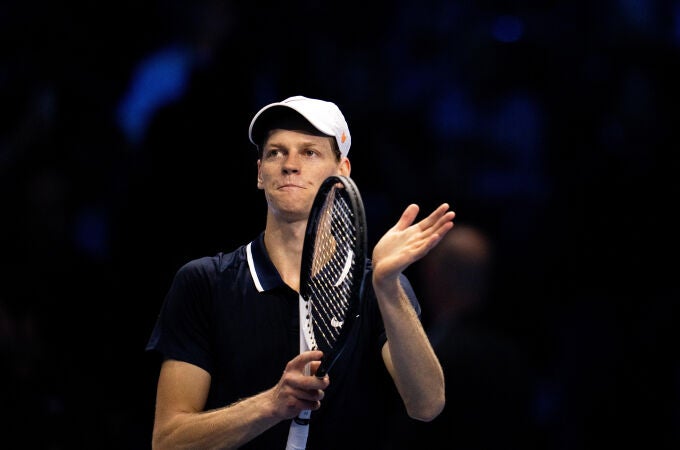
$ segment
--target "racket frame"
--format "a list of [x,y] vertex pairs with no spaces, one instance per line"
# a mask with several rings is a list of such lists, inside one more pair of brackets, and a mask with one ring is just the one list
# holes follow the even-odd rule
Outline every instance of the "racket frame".
[[345,316],[343,325],[331,353],[325,351],[319,367],[316,372],[317,377],[325,376],[343,352],[348,336],[353,324],[358,319],[359,306],[362,301],[366,266],[367,244],[367,231],[365,209],[360,193],[355,183],[349,176],[335,175],[327,178],[320,187],[315,197],[310,213],[306,229],[302,255],[300,293],[304,301],[310,301],[310,285],[309,280],[312,273],[312,258],[314,253],[316,241],[316,231],[323,219],[324,205],[329,195],[335,190],[335,195],[341,195],[346,199],[351,210],[355,232],[356,244],[352,250],[355,254],[353,272],[354,282],[351,288],[349,296],[352,300]]

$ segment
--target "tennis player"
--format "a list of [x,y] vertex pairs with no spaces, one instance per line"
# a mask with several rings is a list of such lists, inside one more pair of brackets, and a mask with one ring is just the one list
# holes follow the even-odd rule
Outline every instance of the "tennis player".
[[[307,449],[383,448],[387,411],[402,407],[413,420],[432,421],[446,404],[443,371],[420,322],[420,305],[403,271],[433,248],[453,226],[454,213],[445,203],[417,223],[418,205],[408,205],[394,226],[385,233],[374,248],[368,265],[365,295],[356,325],[358,329],[329,374],[320,379],[313,375],[323,354],[319,350],[300,353],[299,298],[300,263],[307,220],[318,187],[329,175],[350,175],[350,133],[344,116],[334,103],[298,95],[263,107],[252,119],[248,136],[257,149],[257,187],[263,191],[267,204],[266,226],[256,239],[229,252],[221,252],[188,262],[178,270],[164,300],[146,349],[161,354],[152,442],[154,449],[201,448],[284,449],[291,421],[303,410],[312,410]],[[310,362],[312,375],[305,375],[304,368]]]

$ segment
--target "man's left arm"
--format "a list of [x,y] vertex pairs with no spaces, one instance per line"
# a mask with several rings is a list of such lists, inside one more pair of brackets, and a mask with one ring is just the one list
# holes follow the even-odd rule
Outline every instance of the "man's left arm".
[[384,323],[387,340],[382,349],[383,360],[394,381],[410,417],[424,421],[431,421],[443,410],[445,402],[445,388],[442,368],[419,319],[403,288],[397,282],[395,286],[376,288],[376,293]]
[[374,249],[372,257],[373,269],[372,282],[384,323],[387,340],[382,350],[383,359],[403,400],[410,417],[424,421],[431,421],[443,410],[445,402],[445,387],[443,371],[420,320],[399,280],[403,270],[429,252],[453,226],[454,211],[449,211],[449,204],[442,204],[426,218],[413,225],[419,210],[418,206],[413,204],[406,208],[398,222],[380,240]]

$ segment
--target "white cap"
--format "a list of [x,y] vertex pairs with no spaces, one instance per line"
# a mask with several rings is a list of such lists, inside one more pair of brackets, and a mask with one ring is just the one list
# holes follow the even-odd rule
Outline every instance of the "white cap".
[[346,157],[349,151],[351,143],[351,138],[347,123],[339,108],[332,102],[300,96],[292,96],[280,102],[272,103],[262,108],[254,117],[251,122],[249,129],[249,138],[251,142],[257,146],[261,143],[262,133],[268,130],[261,130],[258,128],[263,122],[262,118],[265,111],[271,111],[283,107],[292,109],[301,115],[320,132],[335,138],[342,156]]

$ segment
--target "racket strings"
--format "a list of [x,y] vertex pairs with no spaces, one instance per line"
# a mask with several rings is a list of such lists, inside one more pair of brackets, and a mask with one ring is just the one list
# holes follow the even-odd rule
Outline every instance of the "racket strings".
[[312,321],[315,347],[319,343],[327,349],[333,348],[341,333],[347,311],[350,307],[350,297],[354,280],[352,268],[355,264],[356,231],[353,214],[347,200],[336,188],[329,193],[317,231],[312,267],[311,288],[312,295],[308,304]]

